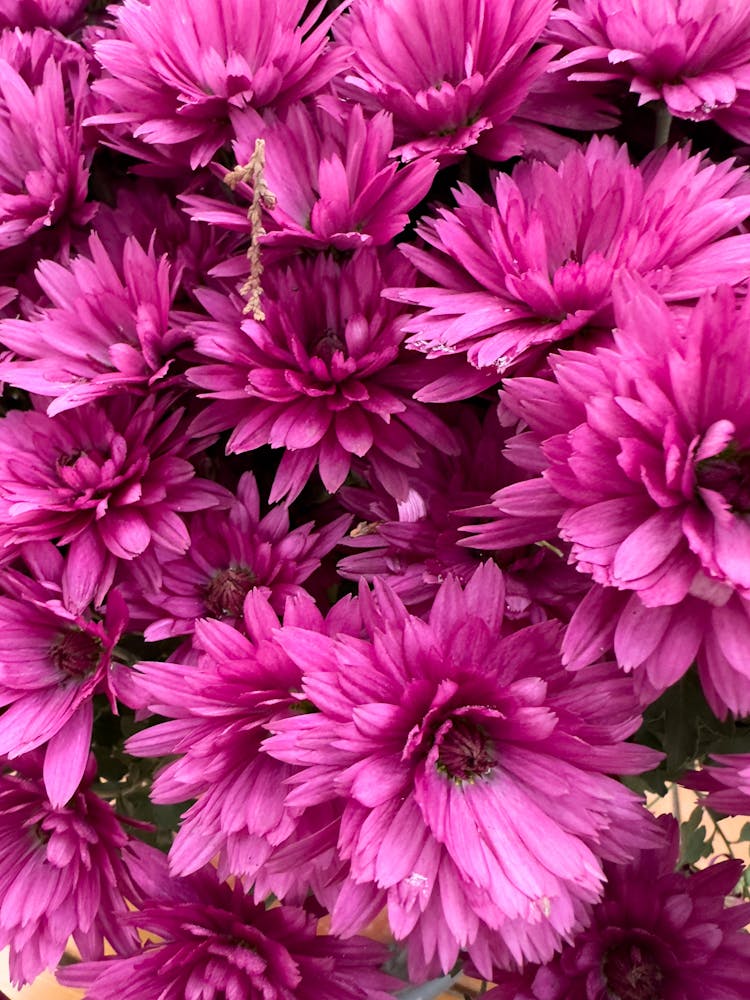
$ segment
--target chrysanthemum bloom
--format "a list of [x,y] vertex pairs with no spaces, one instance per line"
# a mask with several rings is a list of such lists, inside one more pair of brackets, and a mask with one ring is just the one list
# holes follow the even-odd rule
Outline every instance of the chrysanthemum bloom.
[[551,0],[511,0],[501,3],[484,0],[360,0],[335,26],[335,37],[351,51],[347,72],[342,75],[343,92],[375,109],[385,109],[393,114],[400,155],[407,160],[426,154],[451,159],[476,145],[478,153],[498,161],[523,152],[523,131],[509,122],[536,79],[541,77],[555,49],[549,46],[531,51],[547,23],[553,5]]
[[0,322],[0,341],[17,355],[14,360],[0,363],[0,378],[37,395],[53,398],[46,410],[51,416],[101,397],[129,391],[145,394],[149,387],[169,374],[176,348],[190,337],[169,312],[179,279],[164,257],[157,259],[152,247],[146,251],[133,236],[125,240],[119,268],[110,258],[96,234],[89,238],[89,255],[79,255],[65,265],[49,260],[41,261],[36,270],[36,280],[50,302],[36,308],[27,319],[10,319]]
[[730,160],[714,165],[682,148],[655,151],[638,166],[631,165],[627,150],[608,138],[594,139],[584,148],[569,154],[557,168],[540,161],[520,163],[511,174],[494,177],[494,205],[486,202],[470,188],[461,185],[456,193],[457,209],[441,208],[438,217],[424,221],[418,231],[431,248],[403,247],[404,251],[425,275],[424,285],[390,291],[398,300],[422,306],[426,310],[408,322],[409,345],[432,356],[465,352],[476,373],[458,364],[455,374],[418,398],[441,400],[471,395],[480,385],[496,383],[504,372],[530,352],[537,352],[590,328],[608,328],[612,322],[611,297],[614,272],[623,267],[641,276],[670,301],[691,299],[723,282],[735,283],[745,280],[750,259],[750,235],[728,235],[750,212],[750,189],[744,171],[733,167]]
[[87,0],[4,0],[3,8],[0,12],[0,28],[20,28],[24,30],[40,27],[64,30],[74,26],[86,6]]
[[[343,488],[338,499],[360,519],[344,544],[356,552],[338,561],[339,574],[350,579],[383,580],[413,612],[428,609],[442,581],[450,574],[465,585],[486,555],[461,545],[461,527],[473,522],[465,509],[487,503],[494,492],[518,478],[518,470],[502,456],[502,444],[507,434],[499,426],[494,408],[488,412],[481,423],[472,410],[462,407],[447,417],[461,445],[458,455],[447,455],[438,448],[424,448],[419,467],[409,478],[409,494],[404,501],[397,501],[375,482],[369,488]],[[506,622],[532,623],[545,619],[553,608],[566,619],[572,613],[586,583],[562,558],[547,547],[528,546],[504,554],[501,561],[506,585]]]
[[295,499],[316,467],[327,491],[336,492],[357,460],[364,459],[388,491],[404,498],[409,490],[404,470],[417,467],[420,441],[426,440],[452,454],[457,450],[452,432],[425,406],[412,400],[412,391],[424,381],[424,367],[399,355],[403,338],[401,310],[379,296],[385,280],[409,280],[413,270],[396,254],[379,259],[375,251],[364,251],[343,265],[323,255],[311,261],[294,260],[288,268],[264,275],[265,323],[247,318],[240,325],[241,313],[222,295],[207,292],[201,300],[216,319],[194,324],[197,353],[214,362],[188,370],[188,377],[204,390],[210,402],[195,428],[209,433],[233,427],[227,448],[230,453],[246,452],[267,444],[285,448],[270,495],[271,503],[285,496]]
[[750,754],[714,754],[710,762],[699,771],[690,772],[680,778],[680,784],[709,793],[704,801],[706,806],[719,812],[731,815],[750,815]]
[[103,937],[124,954],[137,947],[137,936],[122,923],[127,908],[122,895],[130,895],[130,880],[120,854],[128,839],[111,807],[91,789],[95,771],[93,756],[82,785],[65,807],[55,807],[49,802],[41,776],[41,763],[38,754],[30,754],[14,762],[12,771],[5,767],[0,777],[0,945],[10,947],[10,974],[15,985],[30,982],[45,969],[54,967],[61,958],[71,935],[84,957],[93,960],[103,955]]
[[318,23],[322,3],[303,19],[307,4],[303,0],[190,0],[128,0],[112,8],[115,25],[114,35],[95,44],[95,54],[107,73],[94,84],[94,90],[108,102],[111,109],[88,119],[93,124],[125,126],[134,138],[155,146],[193,169],[206,165],[231,134],[229,116],[231,109],[283,107],[319,91],[346,62],[347,51],[326,52],[328,30],[340,12],[340,8]]
[[63,235],[65,225],[83,226],[93,217],[95,206],[86,202],[90,151],[84,149],[81,123],[83,104],[88,89],[86,60],[83,51],[52,33],[40,29],[28,34],[6,31],[0,36],[0,146],[4,150],[0,172],[0,250],[22,244],[40,231],[54,228]]
[[656,759],[651,750],[622,742],[637,727],[639,716],[629,680],[606,663],[574,676],[563,669],[560,658],[560,624],[546,621],[501,638],[505,597],[500,569],[485,563],[463,589],[451,578],[438,591],[428,622],[411,616],[392,592],[376,582],[375,600],[362,588],[359,602],[368,637],[332,636],[284,625],[276,639],[304,672],[304,692],[318,711],[272,723],[278,734],[265,742],[269,752],[297,768],[287,806],[312,806],[337,794],[346,798],[338,849],[351,868],[332,913],[334,933],[353,933],[384,903],[396,938],[408,938],[413,977],[450,969],[464,948],[487,979],[494,965],[548,960],[563,938],[582,924],[587,906],[601,895],[601,857],[630,858],[637,846],[653,843],[650,822],[637,797],[606,774],[640,772]]
[[67,609],[81,612],[93,600],[100,605],[112,583],[118,560],[133,560],[155,542],[173,552],[185,552],[191,541],[181,513],[227,504],[227,492],[214,483],[197,477],[188,457],[205,446],[205,440],[187,438],[182,427],[184,411],[171,396],[151,397],[142,403],[127,395],[88,404],[52,418],[41,412],[12,410],[0,422],[0,538],[6,546],[29,541],[52,541],[69,546],[63,578],[63,593]]
[[518,378],[506,381],[503,397],[506,406],[530,426],[516,454],[529,456],[543,475],[505,488],[494,497],[496,520],[475,530],[475,543],[487,550],[559,536],[571,545],[571,560],[597,583],[574,613],[565,641],[566,660],[572,667],[587,663],[613,645],[620,666],[637,670],[644,695],[649,701],[684,674],[696,656],[706,696],[717,715],[750,713],[750,524],[749,520],[750,392],[743,374],[750,359],[747,331],[750,303],[737,304],[729,287],[703,297],[682,323],[651,290],[628,279],[616,296],[617,329],[613,349],[566,353],[551,360],[555,380]]
[[742,141],[750,141],[750,10],[744,0],[664,0],[658,4],[647,0],[572,0],[553,13],[547,37],[563,44],[567,54],[554,65],[562,70],[573,70],[571,80],[624,80],[639,97],[640,104],[661,99],[674,116],[698,121],[712,119]]
[[628,865],[605,864],[607,883],[603,900],[593,910],[593,922],[544,967],[529,969],[524,976],[498,975],[498,988],[487,993],[487,1000],[686,1000],[744,1000],[747,996],[747,971],[750,960],[750,935],[743,929],[750,919],[750,905],[724,905],[742,873],[742,861],[726,860],[695,872],[675,870],[679,854],[679,826],[670,816],[659,820],[668,838],[664,846],[643,851]]
[[[151,796],[156,803],[178,803],[197,799],[184,815],[170,853],[171,870],[180,876],[194,872],[218,855],[220,873],[245,876],[249,884],[275,848],[291,836],[304,809],[285,809],[286,781],[294,769],[263,752],[260,746],[274,720],[291,715],[300,708],[302,673],[272,638],[280,623],[275,611],[259,591],[251,591],[244,601],[244,635],[227,623],[207,619],[196,622],[193,648],[197,654],[194,663],[144,662],[133,667],[130,702],[134,707],[146,708],[170,720],[143,730],[128,741],[127,750],[137,756],[176,758],[157,774]],[[355,631],[358,619],[348,598],[325,621],[308,595],[289,599],[284,618],[286,624],[329,633]]]
[[6,709],[0,717],[0,755],[13,759],[45,744],[43,780],[51,805],[61,807],[69,800],[81,782],[88,761],[92,730],[94,695],[105,693],[114,708],[116,672],[111,663],[112,651],[127,621],[127,608],[117,591],[110,592],[103,621],[67,608],[61,598],[64,561],[59,551],[48,542],[27,547],[33,550],[31,560],[37,579],[10,568],[3,571],[3,589],[6,596],[0,597],[0,702]]
[[[390,157],[394,139],[391,116],[382,112],[367,120],[359,105],[337,107],[336,112],[318,107],[309,110],[300,103],[280,117],[247,113],[232,117],[237,136],[233,150],[238,164],[245,165],[251,158],[257,137],[265,141],[264,179],[276,202],[268,211],[267,232],[259,240],[267,255],[270,250],[274,256],[304,249],[321,250],[330,248],[353,251],[364,245],[382,246],[401,233],[408,223],[408,213],[427,195],[437,170],[436,161],[426,158],[402,168]],[[241,204],[229,205],[201,196],[184,195],[183,200],[193,218],[244,233],[248,232],[247,209]],[[253,192],[245,183],[237,187],[238,196],[249,202]],[[248,261],[243,257],[238,259],[236,273],[245,273]]]
[[253,904],[238,883],[234,888],[218,882],[214,869],[207,867],[189,878],[170,879],[164,856],[143,844],[133,845],[131,867],[143,893],[137,910],[124,919],[127,924],[149,933],[150,939],[138,953],[70,967],[57,972],[61,983],[84,988],[86,1000],[110,1000],[114,995],[124,1000],[320,1000],[390,1000],[399,983],[379,970],[387,955],[384,946],[360,937],[346,942],[316,934],[316,920],[301,909]]

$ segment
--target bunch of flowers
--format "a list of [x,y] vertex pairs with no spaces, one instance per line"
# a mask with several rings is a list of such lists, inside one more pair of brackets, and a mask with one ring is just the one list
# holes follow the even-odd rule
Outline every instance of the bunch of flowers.
[[[750,801],[750,178],[750,16],[741,0],[428,0],[8,0],[0,14],[0,806],[0,939],[19,987],[47,969],[88,1000],[431,1000],[447,989],[507,1000],[744,1000],[749,971],[747,842]],[[686,821],[653,817],[651,800],[681,783],[697,805]]]

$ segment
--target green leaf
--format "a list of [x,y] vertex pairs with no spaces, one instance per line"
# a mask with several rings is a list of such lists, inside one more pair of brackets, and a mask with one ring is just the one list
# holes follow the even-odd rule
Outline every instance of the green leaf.
[[704,812],[702,806],[697,806],[686,821],[681,824],[680,833],[681,850],[680,855],[680,865],[694,865],[699,860],[710,856],[712,852],[712,842],[708,833],[701,825]]

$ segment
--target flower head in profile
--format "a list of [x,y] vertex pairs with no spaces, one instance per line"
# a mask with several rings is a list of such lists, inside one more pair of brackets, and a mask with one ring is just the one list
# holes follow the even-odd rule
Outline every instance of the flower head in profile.
[[18,28],[25,30],[36,28],[55,28],[62,31],[68,30],[76,24],[86,6],[87,0],[5,0],[0,15],[0,28]]
[[553,66],[571,73],[572,80],[624,80],[639,97],[639,103],[662,100],[673,116],[700,121],[712,119],[741,141],[750,141],[750,10],[744,0],[663,0],[658,4],[643,0],[570,0],[552,15],[547,37],[562,44],[566,54]]
[[117,146],[117,130],[147,146],[154,145],[159,153],[193,169],[208,164],[218,149],[231,137],[230,111],[247,107],[258,109],[285,107],[323,88],[346,60],[346,51],[327,52],[327,34],[340,9],[319,21],[320,4],[306,17],[306,0],[216,0],[208,5],[200,0],[129,0],[112,7],[115,31],[95,44],[95,53],[105,72],[93,86],[106,108],[87,121],[116,129],[110,140]]
[[170,879],[165,857],[153,848],[134,844],[130,853],[130,866],[140,890],[139,907],[124,920],[127,925],[148,932],[149,939],[140,951],[66,968],[57,973],[62,984],[84,988],[86,1000],[172,1000],[316,1000],[391,1000],[398,982],[379,970],[388,954],[383,946],[360,937],[344,941],[316,934],[316,920],[300,908],[283,906],[270,908],[251,902],[239,883],[232,887],[217,880],[215,870],[209,866],[187,878]]
[[175,322],[170,309],[180,275],[175,275],[165,257],[157,259],[152,246],[146,251],[133,236],[125,240],[119,263],[112,260],[96,234],[89,238],[89,255],[81,254],[65,265],[49,260],[39,262],[35,278],[47,299],[24,319],[6,319],[0,323],[0,341],[16,354],[13,359],[0,363],[0,378],[41,397],[53,397],[46,410],[51,416],[99,398],[126,391],[140,393],[168,375],[177,346],[189,339],[186,331]]
[[547,23],[553,5],[551,0],[511,0],[502,4],[488,0],[360,0],[335,24],[335,37],[351,51],[348,70],[335,82],[341,91],[373,109],[383,109],[393,114],[399,153],[406,161],[425,154],[451,160],[473,146],[488,159],[502,160],[523,152],[523,132],[510,121],[536,80],[542,76],[555,49],[548,46],[532,50]]
[[486,549],[558,536],[571,545],[571,561],[598,584],[577,608],[565,638],[566,662],[580,666],[612,645],[620,666],[638,671],[644,695],[650,701],[683,674],[697,656],[704,689],[714,712],[723,716],[728,710],[743,716],[750,711],[750,669],[745,651],[750,638],[750,398],[744,371],[750,360],[747,331],[750,305],[725,286],[703,297],[683,321],[643,284],[624,278],[616,294],[617,324],[612,347],[588,352],[567,352],[551,360],[554,379],[511,379],[502,394],[507,408],[530,425],[518,454],[534,455],[543,474],[505,488],[494,496],[496,520],[475,530],[475,543]]
[[[521,162],[510,175],[496,175],[492,204],[464,184],[456,191],[456,209],[441,208],[437,217],[425,219],[418,230],[429,248],[405,247],[404,252],[426,276],[419,286],[389,291],[389,295],[424,308],[408,324],[409,346],[435,357],[445,354],[464,354],[486,384],[496,384],[500,375],[524,359],[586,330],[611,327],[613,275],[621,268],[639,275],[671,301],[691,299],[723,282],[736,283],[745,280],[750,252],[750,235],[731,235],[750,210],[750,193],[744,173],[728,160],[716,165],[682,147],[654,151],[638,167],[630,163],[627,149],[609,138],[593,139],[587,146],[569,153],[557,167],[541,161]],[[453,379],[420,394],[420,398],[441,400],[471,395],[477,387],[468,378],[462,356]]]
[[205,439],[188,439],[182,429],[183,411],[169,395],[140,402],[129,395],[90,403],[53,417],[34,411],[11,410],[0,422],[0,509],[3,523],[0,535],[5,545],[34,541],[52,541],[69,546],[62,582],[65,603],[70,611],[81,611],[93,600],[100,605],[112,583],[118,561],[135,559],[154,542],[173,552],[185,552],[191,541],[181,513],[227,504],[227,492],[214,483],[197,477],[189,456],[205,444]]
[[137,936],[122,922],[127,909],[123,896],[131,896],[131,882],[121,854],[128,839],[111,807],[92,788],[95,770],[92,756],[83,781],[66,806],[52,806],[44,786],[40,756],[34,752],[5,767],[0,774],[0,897],[0,945],[10,948],[10,975],[16,985],[30,982],[44,970],[57,965],[71,936],[86,959],[97,959],[104,953],[104,937],[120,952],[127,953],[137,947]]
[[403,336],[401,311],[379,296],[384,282],[412,275],[411,269],[397,254],[379,258],[375,251],[364,251],[342,264],[322,255],[310,261],[295,259],[287,268],[269,273],[264,281],[265,323],[242,318],[237,306],[218,293],[208,292],[201,299],[216,319],[194,323],[196,350],[210,363],[188,370],[188,378],[203,389],[210,403],[195,428],[209,433],[233,427],[227,452],[242,453],[266,445],[285,449],[270,495],[271,503],[285,496],[295,499],[316,467],[326,489],[333,494],[342,484],[353,465],[364,459],[387,490],[403,497],[408,491],[405,469],[418,467],[420,442],[429,440],[452,455],[457,449],[449,428],[424,405],[413,401],[412,392],[423,376],[423,366],[404,359],[400,352]]
[[680,777],[680,784],[708,793],[705,800],[706,807],[730,815],[750,815],[750,754],[713,754],[711,759],[700,771],[690,772]]
[[374,597],[362,587],[359,600],[366,636],[330,635],[285,625],[276,640],[304,672],[304,694],[318,711],[277,721],[265,749],[299,770],[291,776],[287,807],[311,807],[337,794],[345,799],[338,850],[350,868],[332,911],[333,933],[352,933],[385,904],[395,938],[408,940],[412,977],[450,970],[463,949],[487,979],[493,966],[547,960],[565,937],[584,923],[588,905],[600,897],[602,881],[601,858],[630,858],[638,846],[652,843],[651,823],[637,797],[607,774],[642,771],[654,752],[623,742],[638,726],[638,711],[629,680],[605,663],[573,676],[561,667],[559,623],[544,622],[502,637],[504,593],[502,572],[490,563],[477,570],[464,589],[451,577],[440,588],[427,621],[411,616],[388,588],[376,583]]
[[498,987],[487,994],[488,1000],[577,1000],[585,998],[616,998],[626,1000],[743,1000],[747,995],[747,969],[750,958],[750,937],[744,929],[750,917],[750,904],[725,905],[742,872],[741,860],[723,860],[699,871],[676,870],[679,852],[679,825],[669,816],[659,820],[667,837],[663,846],[643,850],[627,865],[605,864],[607,881],[603,900],[594,907],[590,926],[563,947],[561,953],[543,967],[531,967],[522,976],[498,974]]

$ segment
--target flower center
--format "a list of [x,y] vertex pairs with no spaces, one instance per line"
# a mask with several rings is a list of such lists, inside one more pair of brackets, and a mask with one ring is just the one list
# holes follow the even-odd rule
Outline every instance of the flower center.
[[741,450],[735,444],[731,444],[717,455],[696,464],[696,482],[699,487],[719,493],[728,503],[733,513],[744,515],[750,513],[750,450]]
[[243,566],[234,566],[216,573],[207,586],[205,592],[205,605],[208,612],[214,618],[232,617],[241,617],[245,598],[248,593],[256,584],[256,576],[250,568]]
[[648,948],[636,942],[626,941],[610,949],[605,955],[602,969],[611,1000],[662,1000],[663,992],[661,985],[664,977],[661,969]]
[[101,659],[103,646],[100,639],[81,629],[71,628],[57,636],[53,642],[50,651],[52,661],[58,669],[70,676],[80,678],[86,677],[94,673]]
[[494,746],[482,728],[470,720],[459,718],[451,720],[447,730],[439,741],[439,748],[437,768],[456,782],[471,782],[490,773],[497,761]]
[[315,343],[313,350],[314,354],[326,363],[330,362],[336,352],[346,352],[346,346],[343,340],[336,334],[334,330],[329,328],[323,334]]

